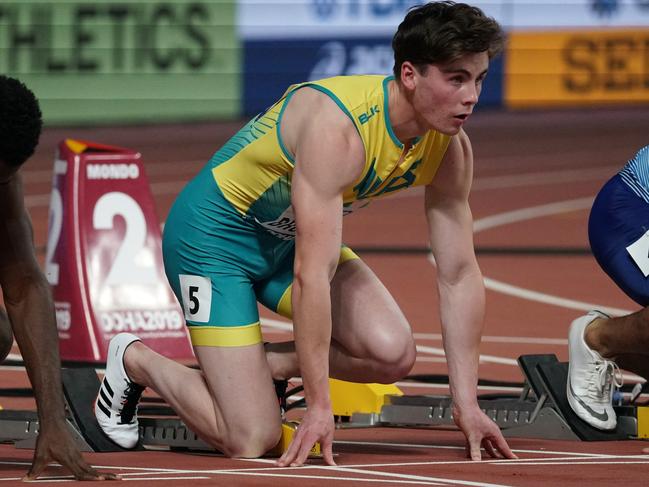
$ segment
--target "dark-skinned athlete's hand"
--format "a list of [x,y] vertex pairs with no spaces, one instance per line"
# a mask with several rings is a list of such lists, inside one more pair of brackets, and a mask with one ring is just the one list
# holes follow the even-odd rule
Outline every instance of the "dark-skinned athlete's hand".
[[72,473],[76,480],[91,481],[114,480],[120,480],[120,477],[112,473],[99,472],[86,463],[76,445],[65,421],[58,421],[42,428],[37,439],[32,465],[29,471],[23,479],[27,481],[36,480],[43,472],[50,462],[56,461]]

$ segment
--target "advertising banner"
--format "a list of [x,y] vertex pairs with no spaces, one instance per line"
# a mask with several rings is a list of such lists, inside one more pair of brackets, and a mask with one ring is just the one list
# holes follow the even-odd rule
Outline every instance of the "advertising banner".
[[[260,2],[253,0],[240,0],[237,17],[238,29],[244,45],[244,75],[243,110],[246,115],[252,115],[264,109],[277,100],[290,84],[332,76],[355,74],[391,74],[394,64],[391,38],[410,7],[427,2],[412,0],[291,0]],[[497,61],[491,68],[481,100],[481,106],[501,103],[501,62]],[[479,0],[471,3],[483,8],[490,15],[498,17],[503,15],[503,2]]]
[[46,123],[110,122],[114,121],[153,122],[164,120],[227,117],[237,115],[240,107],[240,50],[235,27],[236,0],[185,0],[133,2],[119,2],[104,0],[37,1],[22,0],[2,2],[0,6],[0,72],[19,78],[29,86],[40,99]]
[[608,29],[602,30],[561,32],[514,32],[510,34],[509,47],[506,59],[505,98],[507,106],[524,107],[562,105],[590,105],[604,103],[632,103],[649,101],[649,29]]
[[[291,84],[334,76],[358,74],[392,74],[394,61],[390,38],[380,37],[363,38],[339,39],[326,38],[322,39],[281,40],[275,39],[262,41],[258,40],[245,42],[244,72],[244,112],[248,115],[253,115],[266,108],[278,99]],[[488,76],[484,83],[479,106],[500,105],[502,101],[502,58],[498,57],[491,63]]]

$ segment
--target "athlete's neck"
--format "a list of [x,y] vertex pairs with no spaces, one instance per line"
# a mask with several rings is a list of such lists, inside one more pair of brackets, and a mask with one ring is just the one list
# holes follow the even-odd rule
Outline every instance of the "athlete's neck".
[[424,135],[426,130],[421,128],[417,122],[416,115],[411,102],[402,86],[393,79],[388,84],[388,106],[390,122],[395,135],[405,146],[416,138]]

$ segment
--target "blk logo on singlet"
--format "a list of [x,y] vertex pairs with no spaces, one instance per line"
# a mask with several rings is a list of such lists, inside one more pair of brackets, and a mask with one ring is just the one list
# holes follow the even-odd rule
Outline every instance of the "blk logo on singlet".
[[366,113],[361,114],[359,117],[359,121],[361,125],[365,124],[366,123],[375,115],[380,112],[379,105],[374,105],[376,106],[371,107],[369,111]]

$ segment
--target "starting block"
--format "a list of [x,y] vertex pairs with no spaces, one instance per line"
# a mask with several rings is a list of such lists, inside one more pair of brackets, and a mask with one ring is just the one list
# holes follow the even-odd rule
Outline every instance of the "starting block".
[[[84,452],[117,452],[134,451],[124,449],[111,441],[103,432],[97,423],[93,410],[95,398],[100,386],[100,381],[92,367],[62,369],[63,388],[68,412],[68,424],[79,449]],[[202,440],[177,417],[150,417],[144,416],[139,418],[140,430],[140,441],[135,450],[166,448],[177,450],[216,452],[214,448]],[[13,442],[16,448],[34,449],[39,428],[38,417],[35,411],[0,411],[0,442]],[[287,450],[295,434],[298,423],[285,421],[282,425],[282,433],[279,443],[265,455],[272,457],[279,457]],[[309,454],[309,458],[322,457],[320,444],[316,442]],[[157,412],[167,416],[175,414],[170,408],[158,407]],[[140,407],[141,411],[148,408]]]
[[[619,424],[614,431],[603,431],[592,427],[580,419],[569,406],[566,395],[568,364],[558,362],[556,355],[525,355],[518,358],[519,365],[526,379],[520,396],[511,398],[479,399],[480,408],[499,426],[506,437],[516,437],[589,441],[618,440],[649,437],[649,407],[629,406],[615,406]],[[390,394],[369,402],[379,406],[350,408],[348,402],[357,394],[347,385],[340,387],[333,382],[331,396],[333,410],[343,410],[351,413],[339,423],[341,427],[360,427],[383,426],[406,427],[444,427],[453,425],[451,397],[447,396],[434,396]],[[357,384],[360,395],[367,395],[366,385]]]

